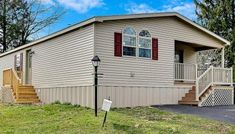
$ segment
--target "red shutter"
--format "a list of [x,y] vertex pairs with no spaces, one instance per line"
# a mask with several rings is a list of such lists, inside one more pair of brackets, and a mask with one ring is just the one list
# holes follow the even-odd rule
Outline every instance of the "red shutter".
[[156,38],[152,38],[152,59],[154,60],[158,60],[158,39]]
[[23,53],[21,53],[20,56],[20,71],[23,71]]
[[114,36],[114,56],[116,56],[121,57],[122,55],[122,33],[116,33],[115,31]]

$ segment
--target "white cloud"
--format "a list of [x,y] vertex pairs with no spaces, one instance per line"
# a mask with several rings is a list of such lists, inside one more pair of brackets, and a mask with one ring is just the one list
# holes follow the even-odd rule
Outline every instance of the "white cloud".
[[174,6],[169,6],[165,9],[163,10],[166,11],[174,11],[179,13],[191,19],[195,19],[196,15],[195,12],[195,7],[194,3],[184,3],[181,5]]
[[166,5],[161,6],[163,7],[159,7],[159,10],[155,9],[147,4],[143,3],[139,4],[135,3],[132,3],[126,4],[125,9],[128,13],[145,13],[162,12],[177,12],[191,19],[195,19],[196,15],[195,14],[195,7],[194,3],[185,3],[181,1],[177,0],[174,0],[170,3]]
[[99,7],[104,5],[104,4],[103,0],[37,0],[40,1],[42,4],[47,5],[55,5],[57,4],[61,6],[66,7],[66,8],[75,10],[79,13],[85,13],[89,10],[93,8]]
[[143,3],[142,4],[130,3],[126,5],[126,9],[125,10],[129,13],[150,13],[155,12],[157,11],[148,5]]
[[43,4],[54,5],[56,3],[52,0],[38,0]]
[[102,6],[103,4],[104,6],[104,4],[103,0],[57,0],[58,3],[68,8],[70,8],[74,10],[75,10],[80,13],[84,13],[88,11],[90,9]]

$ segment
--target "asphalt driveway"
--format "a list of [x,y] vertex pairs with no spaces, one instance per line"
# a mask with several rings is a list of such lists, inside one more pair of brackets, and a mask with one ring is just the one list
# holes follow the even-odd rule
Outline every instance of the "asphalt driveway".
[[155,106],[155,107],[160,109],[177,113],[188,114],[198,115],[199,116],[211,119],[222,121],[230,123],[235,124],[235,105],[228,106],[224,106],[206,107],[198,107],[194,106],[178,105],[166,105],[164,106]]

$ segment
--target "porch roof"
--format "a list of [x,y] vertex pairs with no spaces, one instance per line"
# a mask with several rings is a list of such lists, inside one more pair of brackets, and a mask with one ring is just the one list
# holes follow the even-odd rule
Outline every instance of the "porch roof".
[[207,46],[200,44],[198,44],[189,42],[179,41],[177,39],[175,45],[179,44],[178,43],[182,45],[182,44],[186,46],[189,46],[193,48],[197,51],[200,51],[212,49],[219,49],[216,47]]

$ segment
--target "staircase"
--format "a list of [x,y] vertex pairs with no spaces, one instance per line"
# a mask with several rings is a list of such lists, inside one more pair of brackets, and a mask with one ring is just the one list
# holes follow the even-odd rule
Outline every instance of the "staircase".
[[178,103],[184,105],[198,105],[198,101],[196,101],[196,86],[192,86],[192,89],[188,91],[190,92],[186,93],[184,97],[182,97],[182,101],[181,99]]
[[26,104],[35,103],[39,103],[40,101],[38,97],[36,92],[35,91],[34,87],[32,86],[21,85],[20,87],[19,85],[19,91],[17,96],[15,92],[14,91],[13,95],[15,99],[16,104],[17,103]]
[[183,105],[187,105],[206,106],[213,105],[211,106],[218,104],[218,105],[225,104],[232,104],[233,102],[233,95],[231,96],[233,93],[232,82],[233,84],[232,73],[233,72],[232,68],[228,69],[229,68],[217,68],[212,66],[206,70],[201,76],[196,79],[196,85],[192,86],[192,89],[187,93],[185,95],[178,103]]
[[23,104],[27,104],[38,103],[40,102],[39,97],[38,97],[36,92],[33,86],[29,85],[23,85],[20,78],[18,76],[15,70],[13,69],[7,69],[3,71],[3,86],[8,87],[10,87],[11,91],[12,91],[13,97],[15,101],[15,103]]

